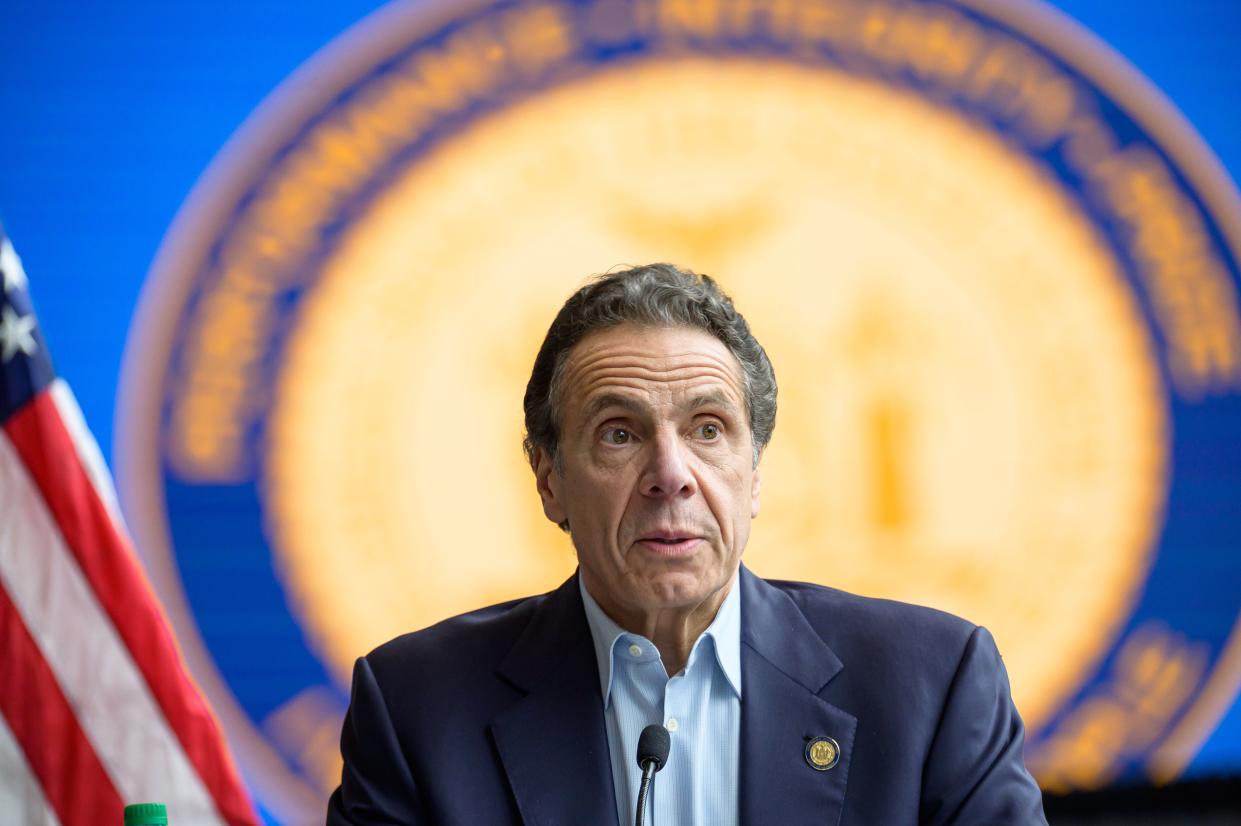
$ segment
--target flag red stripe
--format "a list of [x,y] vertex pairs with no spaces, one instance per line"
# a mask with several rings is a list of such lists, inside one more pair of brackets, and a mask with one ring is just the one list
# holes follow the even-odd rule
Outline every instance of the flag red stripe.
[[48,804],[65,826],[93,823],[121,823],[123,803],[83,730],[52,672],[4,586],[0,582],[0,648],[4,653],[4,668],[0,670],[0,710],[42,789]]
[[230,824],[255,824],[250,801],[222,744],[218,725],[185,669],[161,610],[129,547],[116,531],[104,506],[79,460],[74,444],[57,411],[53,397],[44,391],[8,420],[3,427],[41,493],[68,546],[136,664],[188,758],[224,818]]

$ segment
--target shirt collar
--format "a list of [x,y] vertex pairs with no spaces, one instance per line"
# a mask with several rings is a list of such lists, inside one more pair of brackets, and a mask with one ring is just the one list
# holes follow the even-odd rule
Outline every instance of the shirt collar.
[[[695,642],[691,654],[691,660],[704,638],[710,638],[717,665],[739,699],[741,695],[740,638],[740,578],[738,574],[711,624]],[[623,638],[629,637],[651,644],[641,636],[624,630],[609,617],[585,588],[579,572],[578,584],[593,642],[597,663],[602,697],[605,707],[609,701],[612,683],[614,650]]]

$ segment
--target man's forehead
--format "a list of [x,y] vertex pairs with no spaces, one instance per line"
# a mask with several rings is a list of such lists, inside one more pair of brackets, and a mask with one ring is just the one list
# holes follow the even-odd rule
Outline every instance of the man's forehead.
[[589,334],[571,350],[566,362],[563,385],[566,401],[596,406],[595,399],[601,396],[624,396],[651,390],[689,396],[685,401],[696,406],[706,401],[741,403],[743,394],[740,365],[726,346],[708,332],[690,327],[641,327],[634,325],[621,325]]

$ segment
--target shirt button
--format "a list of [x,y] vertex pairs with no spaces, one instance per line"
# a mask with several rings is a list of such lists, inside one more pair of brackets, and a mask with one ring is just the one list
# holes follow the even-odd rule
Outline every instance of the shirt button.
[[631,644],[628,649],[629,653],[634,657],[640,657],[642,653],[642,650],[640,646],[636,644]]
[[670,732],[675,732],[678,728],[678,722],[676,718],[669,718],[665,724],[665,728]]

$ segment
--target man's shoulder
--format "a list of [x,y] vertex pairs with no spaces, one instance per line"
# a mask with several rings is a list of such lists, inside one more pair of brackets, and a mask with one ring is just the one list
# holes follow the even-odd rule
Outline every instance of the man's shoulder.
[[864,651],[871,655],[888,651],[894,656],[917,656],[929,652],[962,651],[969,639],[979,628],[974,623],[948,612],[930,607],[881,598],[865,596],[818,584],[783,580],[762,580],[788,596],[823,640],[843,657],[855,651]]
[[380,682],[387,676],[454,672],[492,671],[512,648],[541,604],[548,598],[549,593],[507,601],[454,616],[423,629],[403,634],[382,644],[365,656]]

